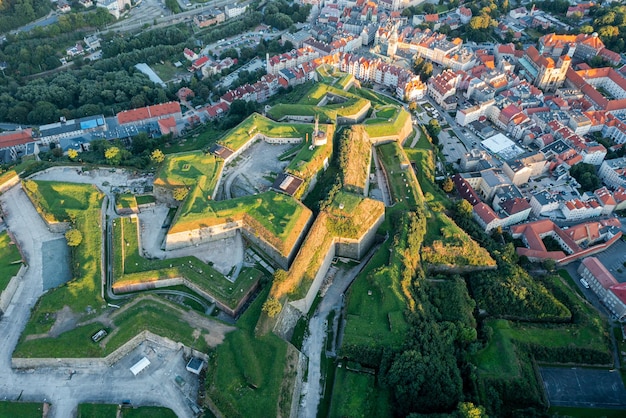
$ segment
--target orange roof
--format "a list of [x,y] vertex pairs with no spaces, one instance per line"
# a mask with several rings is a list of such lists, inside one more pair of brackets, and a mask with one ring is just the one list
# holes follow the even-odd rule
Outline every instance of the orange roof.
[[582,263],[585,267],[600,284],[601,284],[603,288],[608,289],[612,286],[618,284],[617,280],[613,276],[599,260],[595,257],[588,257],[584,259],[583,258]]
[[0,133],[0,148],[5,148],[14,146],[21,145],[33,142],[32,133],[32,128],[28,128],[20,131],[4,132]]
[[117,118],[119,124],[131,123],[153,118],[159,118],[165,116],[173,115],[181,112],[180,104],[177,102],[169,102],[166,103],[129,110],[118,113]]

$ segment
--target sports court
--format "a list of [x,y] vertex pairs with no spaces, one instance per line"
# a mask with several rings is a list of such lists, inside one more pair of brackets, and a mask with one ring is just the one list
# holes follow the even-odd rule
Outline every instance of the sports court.
[[626,407],[626,391],[618,370],[613,371],[597,369],[569,368],[539,368],[551,406],[605,407]]

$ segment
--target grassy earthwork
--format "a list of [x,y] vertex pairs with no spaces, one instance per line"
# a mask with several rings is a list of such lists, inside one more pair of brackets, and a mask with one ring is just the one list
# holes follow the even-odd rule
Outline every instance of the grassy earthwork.
[[192,256],[170,259],[146,259],[140,255],[137,222],[136,218],[125,217],[116,219],[113,226],[114,252],[114,282],[113,289],[117,292],[122,292],[127,285],[180,277],[184,278],[227,306],[235,308],[252,287],[256,285],[263,275],[259,270],[249,267],[243,268],[238,278],[234,283],[226,279],[223,274],[214,269],[209,265]]
[[[248,227],[253,229],[267,241],[284,254],[288,254],[311,216],[311,211],[291,196],[281,194],[271,191],[255,195],[251,195],[223,201],[209,201],[205,198],[206,204],[192,206],[186,203],[178,212],[169,233],[175,233],[199,229],[236,221],[243,221]],[[199,200],[197,196],[191,196],[187,199]]]
[[[187,311],[164,300],[149,296],[136,299],[132,302],[109,316],[112,326],[97,322],[84,324],[80,322],[74,329],[62,333],[55,338],[45,335],[37,335],[26,338],[22,336],[14,353],[14,357],[36,358],[41,357],[76,358],[89,357],[105,357],[121,346],[139,333],[145,330],[202,351],[208,350],[208,346],[203,336],[208,335],[209,331],[204,329],[198,330],[192,326],[184,319]],[[101,342],[95,343],[91,340],[92,336],[101,329],[105,329],[109,333]]]
[[255,112],[217,141],[218,143],[234,151],[240,148],[251,139],[251,137],[258,133],[274,138],[304,138],[307,132],[310,136],[314,126],[310,124],[286,123],[279,123],[265,117]]
[[188,152],[168,155],[158,171],[154,182],[155,186],[176,187],[191,187],[197,185],[202,178],[203,187],[203,191],[210,195],[213,191],[218,180],[223,161],[210,154],[207,154],[201,151]]
[[22,261],[21,255],[16,245],[10,241],[11,239],[7,232],[2,232],[0,235],[0,294],[5,290],[12,277],[16,275],[22,265],[21,261]]

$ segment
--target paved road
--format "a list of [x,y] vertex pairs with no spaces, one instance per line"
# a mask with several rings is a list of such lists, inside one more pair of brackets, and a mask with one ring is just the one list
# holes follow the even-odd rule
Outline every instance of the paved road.
[[173,380],[176,374],[186,376],[181,352],[161,349],[161,358],[154,358],[154,366],[138,377],[133,377],[127,368],[140,358],[125,358],[112,367],[97,365],[85,369],[76,368],[77,373],[70,379],[69,370],[65,367],[30,370],[26,372],[13,370],[11,366],[12,353],[29,318],[31,309],[43,292],[42,283],[43,276],[41,250],[42,243],[59,238],[60,234],[54,234],[49,231],[19,185],[0,195],[0,200],[5,216],[6,223],[20,244],[28,264],[28,268],[5,314],[0,320],[0,335],[3,339],[0,348],[0,399],[14,400],[18,399],[41,402],[46,401],[52,404],[49,416],[53,418],[65,418],[73,416],[78,404],[84,402],[103,402],[116,403],[124,399],[131,399],[136,404],[162,405],[170,408],[180,417],[192,416],[186,397],[177,387]]

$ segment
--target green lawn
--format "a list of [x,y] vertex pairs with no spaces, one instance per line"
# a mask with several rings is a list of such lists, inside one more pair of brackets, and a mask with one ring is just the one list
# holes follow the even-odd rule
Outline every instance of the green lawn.
[[401,147],[395,142],[391,142],[377,147],[378,154],[386,171],[390,185],[392,199],[399,207],[409,210],[416,208],[416,205],[423,203],[423,196],[420,185],[414,179],[416,178],[411,174],[412,169],[410,165],[405,169],[401,168],[401,162],[409,164],[408,159]]
[[474,357],[474,361],[480,372],[496,377],[504,375],[518,376],[519,372],[518,360],[514,347],[516,341],[538,345],[549,348],[558,348],[563,347],[591,349],[601,351],[607,351],[606,341],[601,333],[593,327],[562,324],[553,327],[521,323],[517,324],[506,320],[488,320],[486,324],[493,329],[493,336],[487,347],[477,353]]
[[174,187],[185,187],[192,188],[202,181],[202,192],[210,196],[213,192],[219,177],[223,163],[223,160],[217,158],[211,154],[207,154],[201,151],[195,151],[168,155],[158,171],[154,184],[158,186]]
[[351,92],[366,99],[370,101],[375,108],[378,108],[387,105],[404,105],[400,101],[381,94],[369,89],[361,88],[360,90],[354,87],[350,89],[350,93]]
[[155,197],[152,195],[136,195],[135,198],[137,205],[143,205],[153,203],[157,202],[156,201]]
[[398,134],[404,126],[407,121],[410,117],[410,114],[402,108],[395,118],[390,121],[385,122],[376,124],[366,124],[365,129],[369,136],[374,138],[379,137],[394,135]]
[[[176,416],[174,412],[168,408],[152,406],[132,407],[121,407],[121,417],[126,418],[175,418]],[[80,404],[78,407],[78,418],[116,418],[119,406],[118,404]]]
[[508,321],[501,320],[491,321],[486,325],[493,327],[493,335],[488,345],[474,356],[473,360],[478,367],[479,372],[488,375],[496,377],[519,377],[520,371],[513,341],[512,342],[505,330],[510,329]]
[[[102,244],[100,222],[101,218],[100,213],[102,199],[103,195],[92,185],[37,181],[33,183],[36,191],[32,195],[34,201],[40,204],[36,207],[44,216],[62,220],[73,220],[74,227],[82,232],[83,239],[81,244],[72,251],[72,279],[68,283],[49,291],[43,295],[36,305],[23,335],[45,332],[52,326],[53,322],[49,320],[49,316],[67,305],[71,308],[74,313],[81,315],[85,313],[88,307],[98,309],[104,302],[100,296],[101,282],[101,264]],[[28,186],[25,188],[29,194]]]
[[131,209],[136,210],[137,206],[137,202],[134,195],[129,193],[122,194],[116,194],[116,210],[127,209]]
[[[61,334],[56,338],[39,338],[26,341],[21,339],[14,353],[14,357],[22,358],[55,357],[63,358],[102,357],[108,355],[142,331],[148,330],[156,334],[184,344],[202,351],[208,350],[208,345],[202,336],[209,333],[204,330],[196,334],[193,327],[180,318],[185,310],[160,299],[144,299],[125,310],[115,312],[111,317],[114,328],[98,322],[80,326]],[[105,329],[110,334],[98,344],[94,343],[90,338],[101,329]]]
[[404,341],[408,325],[404,319],[403,314],[407,307],[407,300],[403,297],[398,275],[390,274],[390,248],[391,244],[388,239],[380,248],[354,282],[350,288],[347,300],[347,319],[343,342],[344,346],[352,344],[370,346],[374,345],[389,346],[397,346]]
[[0,418],[41,418],[43,411],[43,403],[18,402],[4,401],[0,401]]
[[345,363],[342,367],[338,367],[336,370],[329,417],[358,418],[393,416],[388,391],[380,387],[376,386],[376,380],[374,374],[363,373],[347,370]]
[[126,284],[176,277],[184,277],[229,307],[234,308],[238,305],[243,295],[246,295],[249,289],[257,284],[263,276],[262,271],[249,267],[244,267],[235,283],[230,282],[220,273],[207,264],[192,256],[172,259],[147,259],[140,256],[139,248],[137,220],[133,218],[117,218],[114,223],[113,229],[114,237],[114,289],[122,289]]
[[334,125],[322,125],[320,129],[325,131],[327,136],[327,144],[310,149],[309,143],[302,146],[285,170],[305,180],[306,184],[324,168],[324,162],[328,163],[333,152],[333,147]]
[[169,62],[165,62],[164,64],[156,63],[158,64],[151,64],[150,67],[161,79],[164,83],[174,79],[178,75],[185,74],[186,72],[184,67],[179,68],[181,69],[176,68],[173,64]]
[[267,296],[267,291],[263,291],[237,322],[238,330],[227,334],[224,343],[218,346],[211,358],[206,377],[207,394],[225,417],[264,417],[277,416],[278,399],[283,378],[287,343],[272,333],[262,336],[255,336],[254,330],[258,319],[261,314],[261,307]]
[[0,235],[0,294],[3,292],[11,279],[19,270],[22,258],[16,245],[12,243],[10,238],[7,232],[2,232]]

